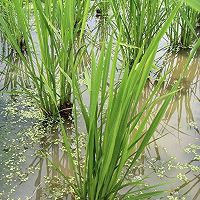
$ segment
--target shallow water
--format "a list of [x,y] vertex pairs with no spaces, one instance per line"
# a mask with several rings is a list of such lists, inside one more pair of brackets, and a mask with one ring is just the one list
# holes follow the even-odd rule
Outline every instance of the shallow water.
[[[142,158],[140,163],[140,167],[134,171],[135,176],[148,176],[147,182],[153,184],[158,184],[166,181],[170,183],[160,187],[165,189],[169,189],[168,197],[170,192],[180,200],[183,194],[187,200],[191,200],[200,199],[200,191],[199,158],[200,152],[199,145],[200,112],[199,108],[200,100],[200,85],[199,81],[200,69],[200,54],[199,52],[192,62],[186,76],[181,84],[183,90],[177,94],[170,105],[166,114],[150,145],[149,145]],[[20,199],[24,200],[29,198],[37,200],[42,199],[53,199],[52,193],[59,193],[60,188],[64,189],[64,183],[55,177],[59,177],[58,172],[49,167],[50,161],[60,167],[66,174],[70,174],[67,158],[65,154],[62,150],[62,142],[59,130],[55,126],[44,130],[47,136],[43,137],[39,132],[38,141],[29,139],[38,131],[38,126],[34,126],[42,121],[40,117],[36,115],[33,120],[28,114],[24,115],[17,110],[13,109],[12,104],[16,97],[11,98],[8,94],[0,97],[0,128],[2,144],[0,148],[0,158],[1,162],[0,169],[2,176],[0,180],[0,199]],[[164,73],[171,66],[173,69],[163,87],[161,93],[170,89],[173,84],[178,78],[188,58],[188,51],[183,51],[178,54],[167,52],[163,49],[157,55],[157,62],[159,70],[153,74],[154,78]],[[146,87],[143,102],[150,91],[153,83],[149,83]],[[42,149],[49,153],[49,160],[43,158],[40,153]],[[63,194],[59,194],[61,200],[63,195],[69,193],[63,189]],[[1,88],[3,85],[3,78],[0,83]],[[73,131],[68,126],[68,132]],[[27,105],[22,108],[27,110]],[[163,47],[164,42],[159,47]],[[4,68],[3,64],[0,69]],[[20,110],[20,106],[16,107]],[[32,110],[31,113],[37,111]],[[163,199],[171,199],[167,197]],[[85,98],[87,101],[87,94]],[[43,178],[46,176],[50,178]]]
[[[149,182],[153,184],[165,181],[171,183],[163,188],[169,189],[180,200],[183,194],[186,199],[199,199],[200,187],[199,165],[200,143],[199,129],[200,123],[200,112],[199,108],[200,86],[199,80],[200,66],[200,55],[199,52],[193,60],[184,78],[181,83],[182,91],[177,93],[169,107],[159,128],[153,138],[155,141],[150,144],[145,154],[146,159],[144,161],[146,168],[144,167],[143,172],[145,175],[151,174]],[[170,89],[173,84],[179,77],[184,66],[187,61],[188,55],[189,52],[183,51],[177,54],[173,53],[166,53],[160,62],[160,67],[164,66],[161,70],[165,71],[169,67],[173,67],[173,69],[169,76],[168,80],[163,87],[163,91]]]

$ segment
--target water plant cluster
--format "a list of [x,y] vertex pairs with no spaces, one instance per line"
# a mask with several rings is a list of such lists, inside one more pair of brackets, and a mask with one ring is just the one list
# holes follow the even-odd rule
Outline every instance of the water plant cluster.
[[[199,21],[199,13],[190,7],[185,4],[183,4],[173,21],[167,33],[167,36],[170,42],[171,48],[176,51],[182,49],[187,49],[191,47],[196,39],[198,38],[196,30],[197,29],[197,25]],[[166,13],[170,14],[169,13],[171,8],[170,5],[170,1],[165,1],[165,5]]]
[[[45,117],[44,124],[50,120],[56,121],[59,125],[59,129],[62,136],[62,149],[67,157],[69,165],[67,169],[60,168],[57,163],[51,162],[52,166],[66,181],[72,199],[95,200],[106,199],[148,199],[155,196],[163,195],[163,191],[155,189],[158,185],[151,186],[145,185],[143,180],[137,180],[128,178],[130,170],[136,165],[166,112],[169,104],[176,93],[181,91],[180,83],[187,74],[190,63],[200,45],[200,40],[197,36],[196,31],[199,20],[200,5],[198,0],[177,1],[169,0],[137,0],[131,1],[117,0],[97,1],[65,0],[11,0],[1,0],[0,5],[0,31],[3,37],[9,45],[10,53],[3,57],[4,67],[2,74],[6,77],[2,91],[13,95],[27,94]],[[157,68],[155,64],[155,58],[160,42],[164,37],[169,38],[170,48],[178,50],[192,47],[187,62],[177,78],[165,92],[160,92],[172,69],[170,69],[156,79],[148,97],[143,102],[142,97],[147,83],[151,78],[152,71]],[[98,30],[101,34],[90,33],[90,23],[95,20],[99,20],[102,27]],[[72,128],[70,134],[66,126],[66,121]],[[84,142],[80,142],[80,135],[84,132]],[[48,157],[46,152],[41,151],[41,155]],[[14,79],[16,84],[10,86]],[[101,23],[110,31],[105,30]],[[5,76],[9,73],[13,76]]]

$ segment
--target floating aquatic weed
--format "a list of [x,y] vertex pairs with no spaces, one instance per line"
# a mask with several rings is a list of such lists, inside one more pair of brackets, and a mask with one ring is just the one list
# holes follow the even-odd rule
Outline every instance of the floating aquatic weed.
[[186,175],[181,173],[177,174],[177,177],[180,181],[187,182],[189,181]]
[[176,197],[169,195],[171,196],[167,196],[168,200],[179,200],[178,197]]
[[189,163],[188,167],[191,171],[200,173],[200,167],[199,166],[191,165]]
[[8,117],[12,119],[12,123],[15,124],[19,124],[18,126],[20,129],[23,125],[23,127],[27,127],[31,125],[29,124],[34,124],[35,122],[40,120],[40,121],[44,120],[44,117],[36,106],[33,106],[33,103],[34,104],[30,98],[27,98],[27,96],[24,96],[20,98],[15,102],[7,102],[7,104],[6,106],[1,113],[6,119]]
[[[28,164],[35,153],[38,147],[41,142],[41,138],[43,138],[46,133],[42,129],[41,124],[39,129],[40,120],[42,120],[40,115],[34,115],[34,113],[39,113],[35,106],[31,106],[31,109],[29,109],[33,102],[26,100],[23,98],[15,103],[8,102],[6,107],[3,109],[2,114],[7,117],[4,120],[6,124],[6,128],[0,128],[2,131],[0,137],[3,143],[0,155],[2,171],[2,176],[0,180],[3,184],[8,186],[2,195],[4,199],[9,199],[15,191],[19,183],[25,182],[29,179],[29,175],[34,173],[39,169],[34,166],[29,166]],[[22,111],[27,109],[27,113],[25,115]],[[31,122],[36,123],[33,127]]]
[[149,168],[153,170],[155,172],[156,176],[160,177],[161,178],[165,176],[166,172],[166,161],[162,161],[153,159],[153,160],[151,159],[149,160],[147,160],[147,162],[149,166]]
[[184,149],[186,153],[192,153],[196,155],[198,150],[200,150],[200,145],[192,144],[191,144],[186,148]]
[[69,188],[67,182],[63,179],[57,176],[51,177],[46,177],[45,175],[44,180],[44,186],[42,187],[42,191],[43,195],[41,195],[47,199],[61,199],[65,197],[69,192]]

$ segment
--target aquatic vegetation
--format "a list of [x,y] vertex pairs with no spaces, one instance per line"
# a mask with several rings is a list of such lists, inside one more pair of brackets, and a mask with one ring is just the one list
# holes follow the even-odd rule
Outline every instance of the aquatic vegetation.
[[[76,195],[82,199],[113,199],[119,196],[121,198],[141,198],[156,195],[160,195],[160,191],[148,191],[148,187],[139,190],[144,192],[144,194],[139,194],[132,187],[140,185],[140,182],[129,181],[125,180],[129,170],[136,162],[141,155],[144,149],[148,144],[150,139],[155,131],[179,85],[182,78],[181,78],[174,84],[169,93],[159,96],[159,90],[166,77],[164,76],[160,78],[157,85],[142,106],[138,113],[137,110],[138,102],[147,81],[157,49],[160,40],[169,26],[172,20],[181,4],[179,4],[154,38],[146,52],[139,63],[142,48],[129,74],[129,67],[123,67],[124,70],[120,78],[120,84],[115,84],[115,77],[117,65],[117,60],[119,52],[121,41],[119,40],[114,50],[114,56],[112,62],[110,60],[113,46],[112,37],[107,45],[103,45],[97,62],[93,54],[92,59],[91,76],[86,80],[90,99],[90,104],[87,109],[82,98],[82,93],[78,81],[79,77],[73,76],[72,83],[76,99],[74,105],[78,101],[84,120],[88,136],[87,135],[86,153],[85,157],[84,170],[82,170],[79,163],[80,160],[78,156],[78,165],[74,163],[73,157],[70,153],[70,145],[65,133],[63,133],[64,141],[66,150],[70,158],[71,166],[74,171],[74,175],[76,186],[72,186]],[[78,136],[76,105],[74,108],[75,124],[75,130]],[[128,193],[123,194],[119,193],[123,188],[127,188],[129,185],[131,188]],[[192,58],[199,44],[199,42],[189,57]],[[124,167],[131,156],[132,160],[128,167]],[[188,65],[186,65],[182,73],[181,77],[186,73]],[[152,112],[155,112],[155,116],[151,120]],[[77,149],[79,149],[79,144],[77,139]],[[158,101],[160,104],[159,108],[157,105]],[[78,73],[72,73],[75,75]]]
[[[18,183],[23,183],[29,180],[29,175],[34,173],[37,169],[33,166],[28,166],[27,164],[28,156],[34,155],[38,144],[39,138],[44,137],[45,133],[41,131],[36,127],[32,127],[32,122],[37,118],[33,119],[32,117],[30,121],[30,116],[34,117],[33,114],[38,111],[33,109],[29,111],[29,115],[21,115],[23,109],[29,108],[27,101],[24,101],[24,103],[16,103],[16,107],[13,109],[13,104],[7,105],[1,113],[4,119],[0,121],[3,121],[5,126],[0,127],[0,139],[2,143],[0,148],[1,168],[1,173],[2,175],[0,179],[1,186],[0,199],[8,199],[12,197],[18,187]],[[37,134],[37,139],[33,136]],[[18,116],[19,118],[15,117]]]
[[[64,151],[61,150],[57,151],[62,145],[62,138],[59,138],[59,131],[56,124],[50,121],[44,122],[45,118],[38,109],[33,105],[33,101],[24,96],[19,98],[17,102],[7,102],[1,113],[2,119],[0,125],[0,133],[1,131],[0,139],[2,143],[0,150],[1,165],[0,168],[2,175],[0,179],[1,188],[0,191],[0,198],[5,199],[11,198],[16,192],[20,190],[20,185],[26,184],[26,182],[33,181],[35,180],[35,184],[42,192],[41,197],[39,192],[36,192],[38,196],[45,199],[45,198],[53,196],[58,198],[64,195],[62,187],[66,186],[65,180],[56,181],[61,176],[57,172],[53,171],[48,161],[41,152],[42,151],[48,152],[48,154],[55,163],[59,155],[64,155],[60,162],[67,160]],[[22,199],[29,199],[36,194],[29,188],[31,192],[22,194]],[[48,169],[47,178],[41,176],[41,171]],[[62,170],[67,170],[64,163]],[[1,126],[3,121],[5,126]],[[69,191],[67,187],[64,189]],[[52,177],[49,176],[51,172]],[[55,194],[52,194],[53,190]],[[61,185],[55,183],[57,182]]]
[[110,4],[109,0],[105,0],[101,1],[98,0],[95,2],[96,6],[95,4],[96,17],[98,17],[103,18],[108,17],[110,8],[111,7]]
[[[33,123],[33,118],[41,117],[39,123],[21,134],[30,140],[30,145],[38,144],[39,148],[36,152],[37,157],[28,168],[28,172],[39,166],[40,168],[36,182],[36,187],[42,189],[42,168],[44,160],[47,171],[46,185],[49,190],[49,198],[60,198],[67,196],[75,199],[104,200],[123,199],[147,199],[157,196],[165,195],[164,190],[159,188],[160,184],[154,185],[145,184],[144,175],[144,151],[149,144],[152,137],[166,113],[170,103],[179,90],[184,77],[188,76],[188,69],[195,54],[200,45],[200,38],[195,44],[177,79],[171,83],[169,88],[163,92],[160,91],[167,79],[170,80],[170,70],[160,74],[148,94],[142,99],[146,87],[150,80],[152,70],[157,68],[154,63],[155,58],[160,41],[166,33],[183,3],[178,0],[170,12],[168,18],[165,14],[164,1],[115,1],[97,2],[93,8],[97,8],[102,12],[100,18],[106,18],[118,28],[110,35],[103,35],[99,44],[89,44],[86,48],[83,41],[87,17],[90,10],[90,1],[68,0],[61,1],[53,0],[42,1],[38,0],[29,1],[5,0],[2,3],[12,7],[12,14],[20,34],[18,35],[11,31],[10,24],[7,20],[9,16],[4,14],[0,15],[0,29],[20,60],[20,65],[16,66],[26,74],[31,82],[31,87],[19,85],[32,101],[25,109],[13,105],[5,110],[14,116],[19,115],[19,121],[28,119]],[[175,167],[171,162],[167,168],[191,169],[196,172],[200,169],[191,163],[187,165],[178,163]],[[163,162],[159,162],[159,167],[154,169],[160,178],[164,176],[166,172],[163,166]],[[79,74],[84,62],[85,47],[89,53],[90,62],[82,69],[84,74]],[[192,182],[186,175],[181,173],[176,176],[184,184]],[[177,198],[176,194],[185,186],[181,185],[172,192],[167,198]],[[199,160],[199,156],[196,152],[197,146],[192,146],[185,150],[195,152],[195,160]],[[59,125],[47,120],[44,116],[52,116],[59,121]],[[27,181],[28,175],[17,173],[21,181]],[[64,121],[62,117],[72,113],[72,118],[68,121]],[[25,153],[27,149],[23,139],[21,147]],[[10,153],[11,147],[5,146],[4,151]],[[12,168],[14,163],[11,159],[7,164]],[[12,172],[8,175],[8,179],[14,177]],[[24,163],[23,154],[21,159],[19,164]],[[188,1],[194,6],[192,2],[198,5],[197,1]],[[155,161],[159,161],[160,157],[158,153]],[[37,102],[37,108],[31,105]],[[134,172],[139,169],[139,176]],[[43,115],[39,111],[38,107],[43,111]],[[82,120],[81,125],[78,119]],[[111,8],[113,13],[109,13]],[[35,112],[32,117],[31,112]]]
[[[7,5],[8,15],[1,14],[0,19],[0,29],[13,49],[17,52],[18,56],[21,60],[21,65],[15,67],[24,72],[31,81],[32,87],[35,91],[29,90],[29,88],[23,87],[24,92],[28,93],[35,100],[38,105],[47,116],[52,116],[56,118],[59,114],[59,110],[62,110],[62,114],[66,109],[71,109],[70,99],[71,97],[71,90],[68,77],[71,77],[72,70],[78,48],[76,51],[74,44],[76,40],[80,46],[86,21],[89,3],[91,1],[76,1],[72,0],[61,3],[57,1],[47,1],[43,2],[36,0],[31,3],[24,1],[17,1],[5,1],[0,3]],[[14,25],[20,34],[15,34],[10,27]],[[9,18],[10,10],[12,13],[15,19]],[[23,70],[25,67],[26,71]],[[7,20],[8,17],[9,22]]]
[[[126,59],[129,64],[131,69],[133,63],[136,58],[140,48],[143,46],[143,53],[145,52],[153,38],[158,32],[168,16],[176,5],[178,1],[166,0],[147,0],[139,1],[141,0],[127,1],[120,0],[118,1],[110,1],[110,2],[115,19],[115,24],[117,28],[116,35],[121,31],[123,32],[122,39],[122,44],[121,44],[123,59]],[[196,29],[198,21],[199,15],[198,7],[197,5],[196,10],[190,7],[185,4],[183,4],[166,33],[170,43],[170,47],[173,49],[186,48],[192,47],[197,39]]]
[[121,46],[123,54],[124,59],[126,59],[129,64],[131,69],[134,62],[138,54],[141,47],[143,47],[143,54],[145,53],[151,42],[153,37],[158,33],[162,25],[166,19],[166,12],[164,8],[164,0],[147,0],[139,1],[141,0],[127,1],[120,0],[116,1],[111,1],[112,8],[116,22],[117,30],[116,34],[118,35],[118,32],[122,31],[122,44]]
[[[183,5],[177,14],[177,15],[174,19],[167,33],[167,36],[169,40],[171,48],[174,50],[177,50],[187,48],[191,48],[197,39],[196,26],[197,28],[198,19],[199,15],[199,11],[195,10],[195,9],[190,7],[185,4],[183,4]],[[172,4],[171,6],[171,1],[167,0],[165,0],[165,6],[167,15],[170,12],[174,5]]]
[[[190,160],[186,161],[181,159],[181,156],[173,157],[174,153],[167,148],[164,154],[162,152],[163,149],[160,147],[159,149],[161,157],[158,159],[156,158],[154,153],[151,151],[152,155],[147,155],[146,161],[146,166],[144,166],[145,171],[148,171],[147,168],[149,168],[150,174],[153,170],[154,174],[151,178],[154,181],[158,181],[162,180],[162,182],[166,182],[170,181],[171,184],[166,185],[168,192],[166,196],[170,196],[179,199],[185,198],[188,199],[194,199],[198,197],[199,171],[200,169],[198,165],[198,160],[195,160],[195,158],[199,154],[198,150],[200,145],[191,144],[180,150],[182,154],[185,151],[191,155],[187,158]],[[170,134],[169,132],[170,136],[165,139],[171,137],[175,138],[177,137]],[[154,143],[148,146],[154,147]],[[191,136],[187,136],[188,140]],[[180,146],[185,144],[181,143]],[[164,160],[163,157],[167,157]],[[162,143],[158,142],[160,145]]]

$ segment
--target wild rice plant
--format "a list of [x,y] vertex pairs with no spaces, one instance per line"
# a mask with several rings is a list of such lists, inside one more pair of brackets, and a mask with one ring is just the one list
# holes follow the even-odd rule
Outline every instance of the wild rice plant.
[[[70,143],[64,130],[63,133],[65,148],[68,153],[71,166],[74,171],[74,181],[68,183],[73,189],[74,195],[81,199],[86,199],[95,200],[104,199],[109,200],[118,197],[121,199],[146,199],[156,195],[160,195],[161,191],[147,191],[153,187],[145,187],[137,190],[135,187],[140,185],[141,181],[128,180],[127,176],[131,167],[135,165],[160,122],[172,98],[178,89],[181,78],[185,75],[189,63],[200,44],[200,39],[191,54],[189,60],[179,78],[168,93],[161,96],[159,95],[161,86],[165,80],[167,74],[160,78],[157,85],[144,103],[139,111],[137,109],[139,101],[153,65],[154,59],[160,39],[162,38],[181,5],[180,1],[177,6],[172,12],[170,16],[156,36],[153,39],[147,50],[141,58],[143,48],[141,48],[130,72],[129,67],[124,61],[125,68],[121,79],[120,84],[116,84],[117,60],[119,53],[121,41],[120,40],[120,35],[116,46],[113,50],[113,39],[111,38],[107,45],[103,44],[101,50],[98,61],[93,53],[92,58],[91,74],[86,80],[89,92],[90,102],[89,108],[85,104],[79,82],[79,77],[75,70],[72,77],[72,84],[74,95],[74,110],[75,130],[78,139],[79,132],[77,118],[77,101],[83,116],[87,132],[86,140],[85,161],[81,161],[81,150],[79,141],[77,138],[76,147],[77,152],[75,157],[72,156]],[[115,54],[111,62],[112,50]],[[128,192],[123,192],[122,188],[128,190]],[[155,117],[151,119],[153,112]]]
[[13,5],[10,1],[6,0],[3,0],[0,2],[1,16],[5,18],[4,19],[8,25],[10,31],[11,30],[13,34],[14,35],[18,38],[18,42],[22,36],[22,33],[21,35],[20,30],[18,26],[16,17],[14,9],[14,3]]
[[[70,98],[71,94],[71,89],[68,81],[71,76],[73,64],[76,56],[76,50],[73,45],[77,41],[80,47],[87,18],[87,14],[89,9],[90,0],[85,1],[75,0],[66,1],[48,0],[43,3],[41,0],[34,0],[30,3],[27,1],[21,1],[15,0],[11,1],[7,0],[3,0],[0,5],[6,5],[9,13],[0,15],[0,29],[13,49],[15,50],[20,58],[23,65],[26,68],[27,74],[31,80],[34,91],[24,88],[22,89],[35,100],[44,113],[44,115],[57,117],[59,108],[62,115],[68,113],[71,108]],[[16,34],[10,26],[14,24],[20,34]],[[11,18],[9,14],[10,10],[12,13]]]
[[143,55],[151,42],[153,37],[158,33],[160,29],[166,18],[166,12],[164,8],[164,0],[135,0],[131,1],[119,0],[115,1],[113,0],[109,0],[112,6],[112,10],[115,18],[117,30],[116,34],[122,30],[122,46],[121,44],[124,59],[127,59],[127,63],[129,63],[131,68],[133,63],[135,60],[139,52],[139,49],[143,46]]
[[[177,50],[187,48],[191,48],[197,39],[196,29],[198,21],[199,12],[185,4],[184,3],[174,19],[167,33],[167,36],[169,40],[170,44],[172,50]],[[174,4],[174,1],[166,0],[165,1],[165,3],[166,13],[169,14],[173,8]]]
[[[78,66],[80,54],[77,54],[73,47],[75,35],[79,33],[79,43],[80,45],[86,20],[86,16],[89,6],[86,2],[84,14],[81,25],[81,30],[74,29],[74,24],[76,28],[75,1],[70,0],[68,1],[47,0],[44,4],[37,0],[33,0],[33,5],[34,23],[36,27],[40,53],[36,52],[38,48],[34,43],[29,23],[26,19],[26,13],[18,0],[13,0],[18,25],[20,29],[26,45],[27,56],[22,55],[22,53],[15,38],[9,29],[5,19],[0,15],[0,22],[3,32],[20,56],[32,79],[37,92],[35,98],[40,105],[48,112],[56,115],[58,102],[62,105],[62,103],[68,101],[68,92],[72,87],[73,95],[75,130],[77,139],[76,144],[77,155],[74,159],[71,152],[71,146],[66,134],[62,125],[63,140],[66,151],[69,157],[69,161],[73,170],[73,179],[68,181],[69,184],[73,189],[74,194],[81,199],[97,200],[101,199],[110,200],[120,197],[120,199],[147,199],[155,195],[160,195],[161,191],[151,191],[151,186],[142,188],[137,190],[135,187],[140,185],[141,181],[128,180],[127,176],[131,167],[135,165],[160,122],[172,98],[178,89],[179,84],[197,48],[200,44],[200,39],[191,54],[190,58],[180,77],[167,94],[159,96],[159,90],[167,75],[163,75],[160,79],[150,95],[139,111],[137,109],[141,95],[153,66],[154,59],[158,46],[160,40],[166,32],[182,3],[178,2],[171,14],[160,30],[152,39],[144,53],[145,43],[138,49],[137,55],[130,67],[130,62],[124,60],[123,64],[124,70],[119,84],[115,84],[117,71],[117,61],[120,50],[125,50],[121,46],[132,47],[124,41],[125,33],[120,26],[118,40],[115,48],[114,48],[112,36],[107,45],[103,42],[100,54],[98,60],[94,54],[92,54],[91,72],[86,79],[89,95],[89,108],[84,104],[82,92],[79,83]],[[81,162],[78,136],[79,132],[77,118],[78,108],[77,101],[83,116],[87,132],[86,141],[85,159],[83,163]],[[115,9],[115,14],[117,21],[122,19],[118,18],[117,9]],[[122,189],[128,189],[128,192],[123,192]],[[152,111],[156,116],[152,119]],[[111,61],[112,52],[114,52],[114,56]],[[57,91],[57,85],[61,87]]]
[[[4,89],[8,89],[9,88],[12,90],[17,88],[18,83],[22,85],[24,85],[28,86],[27,83],[28,79],[27,81],[28,76],[26,76],[26,70],[21,63],[20,57],[16,51],[7,44],[5,43],[7,42],[4,34],[1,32],[2,37],[4,41],[5,47],[6,45],[6,53],[5,50],[1,54],[1,60],[2,64],[6,64],[4,70],[0,73],[4,74],[4,77],[1,77],[5,80],[4,83]],[[4,0],[0,2],[1,10],[1,15],[7,23],[8,29],[12,32],[16,39],[16,41],[20,49],[22,54],[25,55],[26,51],[25,47],[23,42],[24,42],[21,31],[19,29],[16,17],[14,10],[14,3],[13,5],[10,1]],[[15,66],[20,66],[19,68]]]

